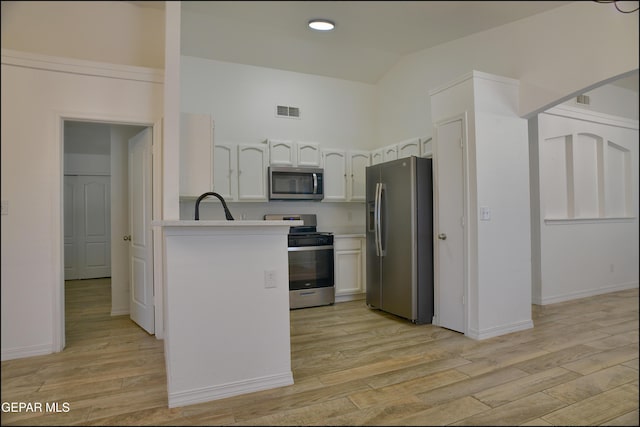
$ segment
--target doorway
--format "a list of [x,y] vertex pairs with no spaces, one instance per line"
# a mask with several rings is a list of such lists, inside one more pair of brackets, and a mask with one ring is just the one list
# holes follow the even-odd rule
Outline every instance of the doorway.
[[[130,279],[129,241],[124,239],[130,234],[129,203],[129,140],[147,128],[150,135],[153,131],[151,126],[87,121],[63,120],[63,171],[64,177],[63,196],[63,232],[65,245],[63,253],[65,277],[62,286],[63,305],[67,297],[65,291],[67,279],[95,279],[99,277],[107,278],[103,282],[110,286],[110,316],[130,315]],[[88,182],[92,185],[82,185],[74,193],[86,208],[81,210],[83,219],[66,211],[71,207],[69,193],[72,187],[66,184],[75,181]],[[87,238],[80,237],[84,244],[73,247],[67,244],[69,237],[72,233],[68,232],[70,227],[80,230]],[[93,268],[76,276],[66,274],[75,269],[73,264],[90,265],[102,264],[100,269]],[[86,244],[107,228],[107,235],[98,243]],[[98,199],[91,191],[95,190],[109,200],[102,200],[102,204],[87,199]],[[73,225],[74,216],[78,223]],[[60,332],[65,333],[64,325]],[[150,181],[148,187],[154,187]],[[102,186],[93,184],[100,182]],[[103,205],[108,205],[106,211]]]

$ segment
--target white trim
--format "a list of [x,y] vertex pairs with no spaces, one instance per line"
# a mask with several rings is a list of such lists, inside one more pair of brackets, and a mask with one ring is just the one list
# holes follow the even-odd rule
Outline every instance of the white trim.
[[18,359],[36,356],[47,355],[55,352],[50,343],[45,345],[36,345],[30,346],[20,347],[9,349],[3,349],[1,355],[1,360],[4,361],[15,359]]
[[587,110],[569,105],[559,105],[539,113],[571,118],[596,123],[637,130],[639,129],[639,121],[633,119],[616,116],[594,111]]
[[168,407],[171,408],[184,406],[211,401],[253,392],[260,391],[294,384],[293,375],[290,370],[289,372],[245,380],[219,385],[186,391],[173,393],[169,393],[168,398]]
[[127,308],[128,309],[122,309],[114,310],[112,309],[111,313],[110,311],[110,315],[113,316],[129,315],[130,313],[129,309]]
[[151,68],[107,63],[60,57],[11,50],[2,48],[1,53],[1,58],[2,64],[28,68],[82,75],[86,75],[163,84],[164,82],[164,70]]
[[[53,240],[52,244],[58,248],[52,252],[57,255],[54,261],[55,275],[59,278],[59,285],[54,287],[52,300],[53,304],[52,317],[53,341],[52,346],[53,352],[60,352],[64,349],[66,340],[65,325],[65,291],[64,268],[64,205],[62,201],[63,197],[64,159],[64,121],[81,121],[100,122],[115,125],[131,125],[151,127],[154,136],[161,135],[161,130],[155,128],[162,125],[161,121],[155,122],[148,118],[138,118],[127,116],[119,116],[107,114],[94,114],[90,112],[78,112],[56,111],[54,113],[56,122],[58,139],[56,146],[58,153],[57,175],[59,179],[58,198],[54,197],[53,204],[58,203],[59,221],[59,234]],[[152,191],[155,191],[155,187],[161,184],[161,174],[153,170]],[[160,323],[162,330],[158,336],[158,325],[156,325],[155,334],[157,339],[162,339],[164,335],[163,323]],[[154,250],[154,272],[156,262],[161,262],[156,259]],[[154,281],[154,293],[158,290]],[[155,317],[162,319],[162,313]],[[155,306],[155,312],[159,310],[158,306]],[[156,295],[157,299],[162,297]]]
[[626,223],[633,222],[637,218],[632,216],[630,217],[605,217],[583,218],[544,218],[545,225],[559,225],[582,224],[587,224],[610,223]]
[[631,289],[639,288],[639,281],[633,281],[635,282],[630,282],[614,285],[593,289],[567,293],[549,297],[546,297],[541,300],[536,299],[532,304],[541,305],[545,305],[580,299],[605,294]]
[[533,320],[527,320],[526,321],[516,322],[516,323],[494,327],[483,330],[470,329],[465,335],[473,339],[482,340],[515,332],[530,329],[534,327]]
[[428,95],[431,96],[435,95],[441,92],[464,82],[471,79],[477,78],[514,86],[518,88],[520,84],[519,80],[495,75],[475,70],[465,74],[458,78],[428,91]]

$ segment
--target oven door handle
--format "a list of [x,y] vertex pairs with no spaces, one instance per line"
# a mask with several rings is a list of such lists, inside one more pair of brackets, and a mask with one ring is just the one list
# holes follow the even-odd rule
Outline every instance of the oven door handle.
[[292,247],[288,247],[288,251],[290,252],[305,251],[310,251],[327,250],[331,250],[335,247],[332,245],[324,245],[320,246],[314,246]]

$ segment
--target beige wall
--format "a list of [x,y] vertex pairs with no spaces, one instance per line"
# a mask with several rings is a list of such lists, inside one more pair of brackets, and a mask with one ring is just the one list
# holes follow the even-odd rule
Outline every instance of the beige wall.
[[157,68],[164,68],[164,10],[150,7],[139,7],[125,1],[1,1],[1,20],[2,48],[48,55],[134,66]]

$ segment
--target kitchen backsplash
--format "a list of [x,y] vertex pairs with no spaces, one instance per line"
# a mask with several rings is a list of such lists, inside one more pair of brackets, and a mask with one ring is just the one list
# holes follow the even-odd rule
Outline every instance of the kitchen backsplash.
[[[317,214],[317,230],[349,230],[355,232],[364,232],[365,224],[365,204],[361,202],[344,202],[282,201],[274,201],[270,202],[227,202],[228,206],[235,220],[263,220],[265,214]],[[225,220],[224,213],[222,206],[216,198],[210,198],[200,204],[200,220]],[[194,212],[195,200],[180,201],[180,219],[187,220],[194,218]]]

